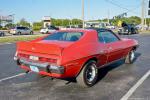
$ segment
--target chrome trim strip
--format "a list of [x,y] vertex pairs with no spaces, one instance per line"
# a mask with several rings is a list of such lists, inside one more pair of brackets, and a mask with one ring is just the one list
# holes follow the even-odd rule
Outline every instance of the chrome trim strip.
[[114,63],[118,61],[123,60],[126,58],[124,57],[122,58],[121,58],[117,60],[111,62],[100,66],[96,68],[98,68],[99,69],[103,67],[105,67]]
[[23,59],[19,59],[19,62],[26,65],[26,64],[29,65],[36,66],[40,67],[45,68],[50,64],[48,63],[41,63],[31,62]]

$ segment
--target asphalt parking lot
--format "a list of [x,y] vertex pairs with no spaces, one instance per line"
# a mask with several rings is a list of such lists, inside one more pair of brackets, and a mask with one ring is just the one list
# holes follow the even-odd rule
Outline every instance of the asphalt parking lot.
[[[52,80],[48,77],[41,77],[38,75],[34,73],[24,74],[24,71],[19,68],[15,63],[13,60],[13,58],[15,51],[15,44],[1,44],[0,47],[0,100],[61,100],[114,100],[118,100],[123,99],[128,96],[128,100],[150,100],[150,85],[149,87],[150,79],[149,71],[150,69],[150,35],[139,35],[135,34],[137,35],[126,36],[124,35],[123,37],[131,38],[136,39],[139,41],[140,46],[138,50],[136,52],[136,59],[133,65],[124,64],[122,60],[116,63],[99,70],[99,79],[96,85],[90,88],[84,88],[80,87],[77,83],[71,82],[71,83],[65,80],[56,79]],[[146,79],[141,80],[146,74],[148,76],[144,78]]]

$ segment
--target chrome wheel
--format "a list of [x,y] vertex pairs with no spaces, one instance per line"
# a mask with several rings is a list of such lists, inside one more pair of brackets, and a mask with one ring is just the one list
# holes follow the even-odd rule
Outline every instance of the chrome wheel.
[[131,63],[134,59],[135,57],[135,52],[133,51],[131,51],[130,56]]
[[88,62],[84,65],[84,66],[82,70],[77,78],[77,82],[82,86],[85,87],[89,87],[93,86],[96,82],[98,77],[98,71],[96,61],[92,60]]
[[95,70],[96,66],[97,65],[93,64],[89,66],[86,72],[85,77],[86,78],[88,83],[90,83],[95,79],[96,73],[96,68]]

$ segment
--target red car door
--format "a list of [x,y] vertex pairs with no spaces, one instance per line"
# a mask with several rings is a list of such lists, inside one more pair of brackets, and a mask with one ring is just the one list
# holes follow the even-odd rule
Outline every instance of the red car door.
[[114,42],[106,44],[107,45],[108,53],[108,62],[113,62],[113,61],[121,59],[124,55],[122,54],[124,53],[121,45],[122,45],[120,41],[116,41],[118,42]]
[[107,64],[108,58],[108,52],[107,45],[106,45],[102,36],[102,32],[105,32],[103,31],[98,31],[99,47],[99,62],[100,60],[99,65],[100,66]]
[[102,43],[106,46],[104,46],[107,57],[107,63],[112,62],[116,60],[118,60],[122,58],[123,57],[123,53],[124,53],[122,48],[123,46],[123,45],[120,39],[118,39],[120,38],[116,36],[113,32],[105,30],[106,31],[102,31],[98,33],[101,35],[101,43]]

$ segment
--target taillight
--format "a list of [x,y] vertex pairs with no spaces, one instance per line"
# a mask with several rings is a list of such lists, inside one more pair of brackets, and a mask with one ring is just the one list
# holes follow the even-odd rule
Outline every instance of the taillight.
[[41,57],[40,56],[39,60],[45,62],[47,61],[47,58]]
[[57,59],[54,59],[41,57],[38,59],[43,62],[48,62],[53,63],[57,63]]
[[25,54],[23,54],[19,53],[18,56],[21,57],[25,58],[29,58],[29,55]]
[[48,59],[48,62],[55,63],[57,63],[57,59]]

